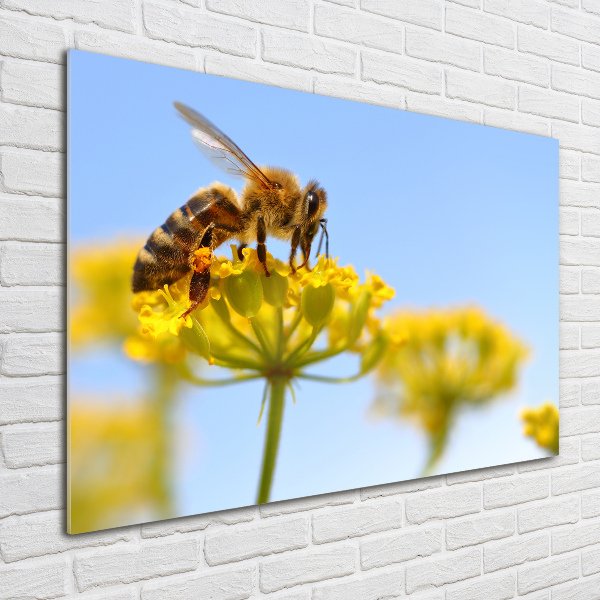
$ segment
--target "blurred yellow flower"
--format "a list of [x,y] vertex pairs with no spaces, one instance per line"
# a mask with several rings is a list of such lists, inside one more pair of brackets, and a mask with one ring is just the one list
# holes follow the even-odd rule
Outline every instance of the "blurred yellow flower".
[[377,371],[377,395],[373,408],[376,415],[408,419],[428,435],[430,443],[430,455],[425,473],[430,473],[445,449],[450,428],[457,414],[467,406],[481,406],[501,394],[510,391],[516,385],[518,371],[528,352],[524,344],[516,338],[501,324],[493,320],[479,308],[469,307],[446,310],[401,311],[387,317],[385,328],[390,340],[405,340],[396,352],[391,344]]
[[523,423],[523,434],[535,440],[538,445],[553,454],[558,454],[559,450],[559,412],[557,407],[551,402],[548,401],[536,408],[523,408],[520,412],[520,416]]

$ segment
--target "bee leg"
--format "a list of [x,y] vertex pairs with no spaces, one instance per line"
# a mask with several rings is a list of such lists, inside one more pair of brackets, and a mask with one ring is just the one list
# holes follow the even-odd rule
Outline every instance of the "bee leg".
[[211,276],[210,271],[210,267],[212,255],[213,232],[215,225],[213,222],[207,229],[203,236],[199,247],[192,255],[192,261],[191,266],[194,272],[190,282],[189,295],[189,299],[192,303],[190,307],[179,317],[184,319],[199,306],[204,300],[209,289]]
[[320,220],[320,225],[322,230],[317,250],[316,255],[320,255],[321,248],[324,235],[326,240],[326,258],[329,258],[329,239],[327,229],[326,230],[327,219],[324,218]]
[[243,249],[247,247],[247,244],[240,244],[237,248],[237,252],[239,260],[242,261],[244,260]]
[[257,256],[263,267],[267,277],[270,277],[270,274],[267,268],[266,259],[266,247],[265,243],[266,239],[266,226],[263,215],[259,215],[257,225]]
[[311,242],[306,243],[306,247],[302,247],[303,252],[304,256],[304,262],[297,268],[300,269],[307,265],[310,257],[311,246]]
[[292,237],[291,244],[291,250],[289,260],[289,265],[293,274],[297,271],[293,264],[298,246],[300,242],[301,230],[300,226],[298,224],[294,230]]

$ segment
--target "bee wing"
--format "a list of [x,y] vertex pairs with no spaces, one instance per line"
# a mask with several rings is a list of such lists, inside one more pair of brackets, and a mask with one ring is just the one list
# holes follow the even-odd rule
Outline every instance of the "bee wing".
[[179,116],[192,126],[191,135],[198,148],[217,166],[233,177],[253,180],[268,188],[272,188],[273,184],[266,176],[230,138],[201,114],[180,102],[174,102],[174,106],[179,112]]

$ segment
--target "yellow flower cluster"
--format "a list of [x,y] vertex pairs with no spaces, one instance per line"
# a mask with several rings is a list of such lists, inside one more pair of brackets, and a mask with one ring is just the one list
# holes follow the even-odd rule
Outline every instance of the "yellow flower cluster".
[[528,353],[527,348],[501,324],[494,321],[479,308],[467,307],[449,310],[405,311],[390,315],[386,327],[391,338],[397,337],[406,340],[403,346],[395,352],[388,352],[377,370],[378,392],[374,407],[375,414],[409,419],[429,436],[431,444],[430,468],[441,457],[451,425],[458,412],[467,405],[481,405],[516,386],[518,370]]
[[521,410],[520,415],[523,422],[523,435],[533,438],[539,446],[547,450],[553,454],[558,454],[559,450],[559,412],[556,406],[552,403],[548,401],[537,408],[525,408]]
[[136,518],[165,517],[160,509],[160,499],[164,492],[156,465],[166,458],[162,455],[166,430],[158,412],[150,405],[122,397],[117,401],[110,402],[76,399],[71,401],[70,426],[70,500],[68,520],[70,533],[78,533],[131,523]]

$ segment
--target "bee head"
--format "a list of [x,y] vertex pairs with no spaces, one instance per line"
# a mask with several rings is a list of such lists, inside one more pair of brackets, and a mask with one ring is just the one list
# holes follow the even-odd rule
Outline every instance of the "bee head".
[[301,209],[307,237],[311,239],[315,236],[319,228],[319,222],[327,207],[327,195],[325,190],[314,180],[309,182],[303,192],[302,196]]

